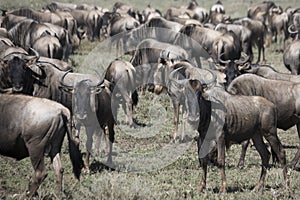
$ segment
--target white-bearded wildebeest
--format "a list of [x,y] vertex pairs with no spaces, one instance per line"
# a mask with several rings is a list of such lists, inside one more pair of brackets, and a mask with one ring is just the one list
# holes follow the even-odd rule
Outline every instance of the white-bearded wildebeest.
[[189,60],[188,53],[184,49],[179,46],[163,42],[157,41],[159,40],[149,38],[142,41],[138,44],[132,57],[130,61],[132,65],[136,68],[137,77],[136,81],[138,86],[143,86],[143,92],[145,91],[147,86],[149,86],[149,90],[153,89],[152,84],[153,86],[153,74],[156,69],[159,62],[163,63],[168,62],[172,62],[172,63],[176,60]]
[[125,37],[126,37],[126,44],[128,49],[132,48],[136,49],[134,48],[143,40],[149,38],[153,38],[161,42],[163,42],[173,44],[177,34],[182,27],[182,26],[184,26],[179,23],[167,20],[162,17],[155,17],[138,27],[128,32]]
[[[66,72],[60,79],[60,83],[62,90],[66,91],[72,95],[73,117],[76,129],[76,137],[79,138],[79,134],[81,125],[85,126],[87,138],[86,145],[87,154],[85,160],[85,170],[88,174],[90,172],[89,165],[89,161],[92,150],[93,139],[93,135],[96,135],[97,139],[95,149],[97,154],[99,150],[102,133],[104,133],[106,136],[108,148],[108,154],[107,163],[112,165],[112,146],[114,142],[114,134],[115,136],[114,127],[115,121],[113,115],[111,107],[111,93],[107,84],[105,84],[104,79],[91,76],[91,75]],[[108,135],[106,132],[106,126],[108,129]],[[66,79],[71,78],[68,80]]]
[[0,154],[20,160],[29,157],[34,170],[33,179],[29,186],[29,190],[28,194],[31,199],[47,175],[46,168],[44,161],[44,156],[49,156],[55,172],[58,192],[58,196],[61,196],[62,188],[63,174],[64,170],[62,166],[60,155],[62,146],[66,132],[68,138],[70,158],[73,166],[73,171],[77,179],[79,179],[83,163],[81,154],[77,144],[73,139],[71,134],[71,116],[69,110],[60,104],[46,99],[26,96],[22,95],[12,95],[0,94],[0,119]]
[[136,90],[137,85],[136,82],[136,70],[131,63],[126,61],[120,60],[113,60],[109,65],[106,71],[105,75],[105,79],[109,81],[111,86],[110,89],[112,93],[112,108],[114,117],[117,122],[117,119],[119,103],[121,103],[124,112],[126,116],[125,122],[131,127],[133,126],[133,105],[138,104],[133,100],[138,100],[135,98],[133,98],[133,95],[137,95]]
[[[20,92],[30,95],[50,99],[60,103],[67,107],[72,113],[74,116],[79,109],[74,109],[76,101],[72,101],[72,94],[65,91],[62,91],[61,87],[63,87],[61,80],[64,76],[66,72],[61,71],[51,64],[43,62],[41,63],[38,62],[34,65],[27,67],[22,65],[18,65],[14,66],[14,73],[6,75],[13,81],[12,85],[18,85],[24,89]],[[111,163],[111,158],[112,144],[114,141],[114,121],[111,110],[111,95],[107,86],[106,89],[101,92],[97,95],[89,93],[85,93],[85,97],[93,100],[94,101],[92,110],[95,110],[99,124],[103,128],[108,125],[110,143],[108,157],[108,163]],[[66,77],[65,77],[63,82],[65,86],[73,87],[77,83],[83,80],[89,79],[93,82],[99,82],[99,77],[89,74],[71,73]],[[88,172],[88,165],[85,166]],[[87,159],[86,163],[88,163],[88,153]],[[79,103],[78,107],[82,106]],[[89,140],[88,143],[93,142]]]
[[[30,56],[24,49],[15,47],[12,47],[5,44],[0,44],[1,53],[0,54],[0,91],[4,93],[6,89],[11,88],[13,93],[14,92],[22,92],[26,93],[28,89],[27,86],[31,84],[24,84],[24,80],[23,80],[26,75],[26,68],[30,68],[32,64],[36,62],[39,57],[38,53],[34,56]],[[23,74],[16,73],[14,72],[17,70],[21,70]],[[22,79],[22,81],[17,81],[18,79]]]
[[256,63],[259,63],[261,60],[261,53],[262,55],[262,61],[265,62],[265,49],[264,45],[265,39],[266,27],[261,21],[248,18],[245,17],[245,18],[238,19],[233,22],[235,24],[243,25],[244,26],[251,30],[252,34],[251,40],[253,45],[254,43],[258,49],[258,55]]
[[187,108],[184,103],[188,97],[185,96],[182,92],[182,88],[173,82],[170,82],[169,76],[172,71],[181,68],[180,71],[181,75],[185,78],[198,79],[203,78],[207,76],[211,76],[210,74],[204,73],[207,72],[193,66],[192,64],[187,61],[178,61],[174,64],[169,65],[163,64],[159,64],[157,68],[154,72],[154,90],[153,88],[154,93],[159,94],[165,89],[171,99],[173,105],[174,113],[174,124],[175,128],[174,129],[172,141],[176,141],[177,133],[178,131],[180,107],[182,106],[182,126],[183,126],[181,134],[181,141],[185,141],[185,130],[187,115]]
[[[225,91],[224,88],[218,86],[211,88],[206,87],[212,83],[211,79],[206,83],[201,80],[186,79],[178,80],[172,78],[177,69],[170,74],[170,79],[182,87],[184,92],[193,95],[197,94],[195,98],[188,98],[186,102],[189,112],[189,121],[193,124],[198,123],[197,129],[199,133],[198,142],[198,158],[203,171],[202,178],[198,189],[201,193],[206,187],[207,169],[209,156],[212,152],[217,150],[217,158],[218,164],[221,169],[221,185],[219,190],[220,194],[226,192],[227,185],[225,171],[225,147],[229,148],[231,144],[239,143],[247,139],[252,139],[256,148],[260,155],[262,163],[261,173],[259,182],[255,186],[254,190],[258,190],[264,187],[267,170],[269,163],[270,154],[263,141],[263,137],[267,140],[278,157],[283,169],[283,174],[286,187],[289,188],[289,181],[287,176],[286,159],[285,152],[277,135],[276,124],[276,108],[274,104],[264,98],[258,96],[254,97],[236,95],[232,95]],[[223,107],[224,115],[224,119],[220,119],[220,121],[210,121],[213,116],[213,104],[216,104],[215,108]],[[213,129],[209,130],[210,126],[217,126],[219,125],[210,123],[219,123],[220,130]],[[244,116],[248,116],[246,120]]]
[[[299,105],[300,97],[300,84],[288,81],[272,80],[268,79],[252,74],[245,74],[238,77],[232,81],[228,88],[228,92],[235,94],[251,96],[261,96],[274,103],[277,108],[277,128],[287,130],[295,125],[297,126],[297,130],[300,141],[300,103]],[[300,154],[300,147],[299,145],[296,155],[288,166],[294,167],[299,160]],[[244,153],[248,145],[244,143],[243,148]],[[242,165],[244,158],[243,152],[240,161]]]

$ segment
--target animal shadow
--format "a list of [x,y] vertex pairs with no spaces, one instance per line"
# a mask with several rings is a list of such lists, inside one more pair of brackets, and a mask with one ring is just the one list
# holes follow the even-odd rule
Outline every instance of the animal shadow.
[[90,173],[92,174],[102,172],[105,170],[111,171],[115,171],[115,168],[113,168],[101,162],[94,160],[90,165]]

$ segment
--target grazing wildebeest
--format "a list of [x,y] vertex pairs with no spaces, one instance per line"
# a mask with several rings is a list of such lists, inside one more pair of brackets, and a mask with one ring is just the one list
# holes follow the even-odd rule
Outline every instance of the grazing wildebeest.
[[[277,108],[277,128],[287,130],[295,125],[297,126],[297,131],[300,140],[300,117],[299,119],[300,112],[299,108],[300,108],[299,102],[300,98],[300,84],[288,81],[274,80],[267,79],[253,74],[245,74],[238,77],[232,81],[228,88],[228,92],[235,94],[251,96],[261,96],[274,103]],[[291,162],[288,166],[294,167],[299,160],[300,154],[300,145],[296,154]],[[244,158],[244,154],[243,152],[238,165],[243,165]],[[244,153],[248,145],[244,143],[243,148]]]
[[300,40],[295,40],[290,44],[289,44],[287,48],[284,50],[283,59],[284,64],[287,68],[287,69],[291,71],[292,74],[296,75],[300,74]]
[[180,46],[188,52],[190,57],[195,59],[198,66],[199,67],[201,67],[201,63],[200,58],[201,57],[208,59],[212,53],[212,45],[216,39],[222,35],[220,32],[207,28],[193,24],[192,24],[187,25],[182,27],[177,35],[176,39],[174,40],[174,44]]
[[73,16],[68,12],[59,11],[55,12],[42,12],[38,11],[28,8],[20,8],[18,9],[12,10],[7,13],[9,14],[13,14],[19,16],[24,16],[31,19],[35,20],[41,23],[46,22],[54,24],[63,27],[67,30],[71,37],[69,37],[70,39],[70,43],[72,47],[72,51],[78,47],[80,43],[82,36],[79,30],[78,31],[77,23]]
[[[80,130],[81,125],[85,126],[87,138],[86,145],[87,154],[85,160],[85,170],[88,174],[90,171],[89,166],[89,162],[90,156],[92,152],[93,136],[96,134],[97,139],[95,149],[98,154],[100,144],[100,140],[103,132],[107,137],[108,148],[108,153],[107,164],[112,164],[112,146],[114,142],[114,134],[115,136],[114,127],[115,123],[111,108],[111,94],[107,84],[104,83],[104,79],[100,78],[96,78],[92,76],[88,76],[85,74],[79,74],[66,72],[59,81],[62,89],[68,93],[71,93],[72,97],[72,107],[73,105],[72,114],[74,117],[74,121],[76,129],[76,137],[79,138]],[[73,82],[72,81],[70,85],[70,80],[67,80],[68,76],[69,75]],[[105,131],[106,126],[108,129],[108,136]],[[73,78],[77,76],[77,79]]]
[[[179,81],[175,79],[174,80],[187,94],[196,94],[196,98],[189,98],[186,103],[189,111],[189,120],[192,124],[199,123],[197,128],[199,133],[198,142],[198,158],[203,171],[202,178],[198,189],[201,193],[206,186],[208,159],[209,154],[217,150],[218,157],[217,161],[221,170],[221,185],[219,190],[220,194],[226,192],[227,185],[225,171],[225,147],[229,148],[231,144],[238,143],[251,138],[260,155],[262,163],[261,173],[259,182],[255,186],[254,190],[258,190],[264,187],[267,170],[269,163],[270,154],[263,141],[263,137],[267,140],[278,157],[283,168],[283,174],[286,187],[289,188],[289,181],[287,177],[286,158],[284,149],[277,135],[276,124],[276,108],[274,104],[264,98],[256,96],[252,97],[236,95],[232,95],[227,92],[221,87],[218,86],[211,88],[206,87],[211,84],[211,80],[207,81],[207,84],[201,80],[184,79]],[[223,106],[224,118],[214,122],[210,121],[213,116],[213,103],[218,105],[214,107],[218,109]],[[209,131],[209,127],[215,125],[210,123],[219,123],[220,128],[219,132],[215,129]],[[170,73],[170,79],[172,79],[177,70]],[[248,116],[247,120],[244,116]],[[224,123],[220,123],[223,119]]]
[[242,18],[234,21],[233,23],[236,24],[242,25],[248,28],[252,32],[252,36],[251,39],[253,45],[254,43],[257,47],[258,49],[258,57],[256,62],[259,63],[261,60],[261,53],[262,55],[262,61],[265,62],[265,53],[264,40],[266,31],[266,27],[262,22],[258,20],[254,20],[249,18]]
[[123,16],[118,13],[115,13],[112,17],[109,24],[108,29],[108,34],[111,38],[111,41],[112,45],[116,45],[117,53],[124,51],[127,52],[127,47],[126,43],[127,41],[126,32],[127,32],[138,27],[141,24],[137,20],[129,15]]
[[136,70],[130,62],[119,60],[113,60],[109,65],[106,71],[105,75],[105,79],[111,83],[111,87],[110,89],[112,93],[112,108],[115,120],[117,121],[117,115],[118,111],[119,103],[121,103],[124,112],[126,116],[125,122],[131,127],[133,126],[133,105],[135,105],[138,103],[133,101],[132,95],[134,95],[137,86],[136,83]]
[[77,179],[79,179],[83,163],[81,154],[77,143],[72,139],[71,126],[71,116],[69,110],[60,104],[46,99],[26,96],[22,95],[12,95],[0,94],[0,116],[1,120],[0,125],[0,154],[20,160],[29,157],[34,170],[33,181],[29,186],[29,198],[32,198],[47,175],[45,163],[44,162],[45,156],[49,156],[55,172],[58,196],[61,196],[62,188],[63,174],[64,170],[62,166],[60,155],[66,131],[69,145],[69,152],[73,167],[73,171]]
[[153,38],[161,42],[163,42],[173,44],[177,34],[182,27],[182,26],[184,26],[179,23],[167,20],[162,17],[155,17],[138,27],[132,30],[126,34],[127,43],[125,44],[129,47],[127,48],[134,47],[134,48],[143,40],[149,38]]

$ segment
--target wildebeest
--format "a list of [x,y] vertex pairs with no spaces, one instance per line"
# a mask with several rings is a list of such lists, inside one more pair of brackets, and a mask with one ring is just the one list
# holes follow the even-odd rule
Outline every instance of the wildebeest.
[[[254,189],[259,190],[264,186],[266,174],[269,163],[270,154],[263,141],[263,137],[267,140],[278,157],[283,168],[283,174],[286,187],[289,188],[289,182],[287,177],[286,158],[284,149],[277,135],[276,124],[276,108],[274,104],[267,100],[261,97],[236,96],[228,93],[222,88],[218,86],[211,88],[206,87],[212,83],[210,79],[207,84],[199,80],[185,79],[179,81],[175,79],[174,81],[183,88],[185,92],[198,95],[194,98],[189,98],[186,104],[189,108],[189,119],[193,123],[198,122],[198,130],[199,134],[198,141],[198,158],[203,171],[202,178],[198,190],[202,192],[206,188],[206,184],[208,160],[208,155],[217,149],[218,159],[218,164],[221,169],[221,185],[219,190],[220,194],[226,192],[227,185],[225,171],[225,147],[229,148],[231,144],[238,143],[251,138],[261,157],[262,165],[260,179]],[[222,118],[214,122],[211,121],[213,114],[218,109],[223,110],[224,114]],[[221,130],[215,129],[210,129],[210,126],[220,126]],[[245,119],[244,115],[248,116],[248,119]],[[210,123],[220,123],[218,124],[212,124]],[[215,104],[213,111],[213,104]],[[176,71],[171,72],[175,73]]]
[[55,36],[55,32],[54,32],[47,26],[36,21],[31,19],[27,19],[22,21],[18,23],[10,29],[8,31],[8,35],[11,40],[13,40],[16,45],[20,46],[26,50],[27,52],[31,46],[32,47],[34,42],[39,38],[43,36],[48,35]]
[[111,41],[112,45],[116,45],[117,53],[119,53],[119,51],[123,51],[127,52],[127,46],[126,42],[127,42],[126,32],[136,28],[140,25],[139,21],[129,15],[123,16],[122,16],[118,13],[114,13],[114,14],[111,18],[108,28],[108,34],[111,38]]
[[287,69],[291,71],[291,73],[296,75],[300,74],[300,40],[295,40],[290,44],[289,44],[287,48],[284,50],[283,59],[284,64],[287,68]]
[[201,63],[200,58],[201,57],[208,59],[212,53],[212,45],[215,40],[223,34],[219,32],[214,30],[193,24],[188,24],[190,25],[183,26],[180,30],[174,42],[174,44],[180,46],[185,49],[189,53],[190,57],[195,58],[198,67],[201,67]]
[[100,28],[101,23],[100,23],[102,15],[105,14],[98,10],[94,10],[96,9],[90,10],[81,10],[75,9],[70,11],[71,14],[77,22],[77,26],[85,30],[86,32],[87,37],[90,41],[94,41],[95,39],[99,39],[100,35],[100,31],[101,27]]
[[189,56],[187,52],[182,48],[180,46],[174,45],[168,43],[157,41],[159,40],[149,38],[142,41],[138,44],[134,53],[130,61],[136,69],[137,77],[137,86],[141,86],[145,89],[147,85],[151,86],[153,83],[153,72],[157,66],[158,62],[164,62],[164,63],[168,61],[173,62],[176,60],[189,60]]
[[257,61],[255,62],[259,63],[261,60],[261,53],[262,55],[262,61],[265,62],[265,49],[264,45],[265,39],[266,27],[262,22],[258,20],[254,20],[249,18],[242,18],[234,21],[233,23],[236,24],[242,25],[246,27],[252,32],[252,36],[251,38],[252,44],[255,44],[258,49],[258,54]]
[[249,65],[251,66],[248,69],[244,69],[243,72],[251,73],[264,77],[268,79],[277,80],[290,81],[296,83],[300,83],[300,76],[287,73],[285,73],[279,72],[272,67],[268,65]]
[[229,24],[219,23],[215,28],[215,30],[222,32],[225,31],[225,32],[229,31],[233,31],[237,37],[239,37],[241,44],[242,52],[243,52],[250,56],[249,60],[252,61],[253,59],[252,40],[251,42],[252,34],[252,33],[249,28],[246,27],[242,25],[234,24]]
[[35,40],[33,44],[32,43],[32,48],[39,52],[40,55],[46,57],[58,59],[62,59],[63,57],[63,47],[59,41],[58,38],[50,35],[45,35]]
[[64,61],[57,59],[45,57],[41,56],[40,58],[39,56],[38,62],[41,63],[47,63],[52,65],[56,68],[62,71],[68,71],[73,69],[72,65]]
[[261,3],[255,4],[250,7],[247,12],[247,17],[252,18],[250,19],[258,20],[266,24],[267,18],[269,14],[270,9],[276,7],[275,3],[271,1],[264,1]]
[[127,41],[127,44],[128,48],[133,47],[135,48],[139,42],[140,43],[143,40],[149,38],[153,38],[161,42],[163,42],[173,44],[177,34],[183,25],[179,24],[179,23],[167,20],[162,17],[154,17],[145,23],[127,33],[126,37]]
[[125,122],[131,127],[133,126],[133,105],[135,105],[138,103],[133,101],[132,95],[136,95],[135,91],[137,86],[136,83],[136,70],[131,63],[126,61],[120,60],[113,60],[109,65],[106,71],[105,75],[105,79],[109,81],[111,85],[110,89],[112,93],[112,108],[115,120],[117,121],[119,103],[121,103],[124,112],[126,116]]
[[[300,120],[299,116],[300,112],[299,108],[300,108],[299,102],[300,94],[300,84],[288,81],[272,80],[268,79],[252,74],[245,74],[238,77],[232,81],[228,88],[228,92],[235,94],[251,96],[261,96],[274,103],[277,109],[277,127],[284,130],[287,130],[297,124],[297,131],[300,140],[300,130],[299,128]],[[297,163],[300,156],[300,145],[297,152],[295,156],[289,165],[293,168]]]
[[38,11],[28,8],[20,8],[18,9],[12,10],[7,13],[9,14],[13,14],[19,16],[23,16],[41,23],[46,22],[54,24],[65,28],[71,36],[70,39],[70,43],[73,49],[73,50],[77,48],[78,48],[81,39],[81,35],[78,29],[76,20],[74,18],[69,12],[58,11],[56,12],[42,12]]
[[[35,56],[30,56],[24,49],[15,47],[13,47],[3,44],[5,45],[0,45],[0,48],[2,52],[2,54],[0,54],[0,86],[1,90],[7,89],[8,88],[12,88],[13,93],[14,92],[23,92],[27,93],[24,91],[30,90],[27,88],[28,84],[24,84],[24,80],[26,75],[26,68],[31,68],[31,65],[35,63],[38,60],[39,56],[37,53]],[[21,71],[21,73],[15,72],[17,71]],[[21,81],[18,80],[21,79]]]
[[[85,161],[85,169],[88,174],[90,172],[89,165],[89,159],[92,152],[93,136],[96,135],[97,139],[95,148],[96,152],[99,150],[100,140],[103,132],[107,136],[108,150],[108,156],[107,163],[110,164],[112,163],[112,146],[114,142],[114,134],[115,136],[114,127],[115,123],[111,108],[111,94],[109,89],[102,78],[92,78],[92,76],[87,76],[83,74],[79,74],[66,72],[61,78],[60,81],[61,89],[72,95],[72,107],[73,105],[72,114],[74,117],[74,121],[76,129],[76,136],[79,137],[81,125],[85,126],[86,130],[87,139],[86,143],[86,147],[87,153]],[[105,127],[109,128],[108,129],[108,136],[106,133]],[[70,85],[70,80],[67,75],[69,75],[72,81]],[[76,77],[77,75],[77,80],[73,78]],[[81,79],[78,78],[81,75]]]
[[33,179],[29,186],[29,192],[28,194],[30,198],[33,196],[47,175],[44,159],[45,156],[49,156],[55,172],[58,195],[61,196],[62,189],[63,175],[64,170],[62,166],[60,155],[66,131],[69,145],[69,152],[73,167],[73,171],[77,179],[79,179],[83,163],[81,154],[77,145],[72,137],[71,128],[71,116],[69,110],[60,104],[46,99],[32,97],[21,95],[12,95],[0,94],[0,116],[1,120],[0,125],[0,154],[20,160],[29,157],[34,170]]
[[172,141],[176,141],[178,129],[180,108],[182,107],[182,123],[183,127],[181,132],[181,136],[180,140],[183,141],[185,140],[185,127],[187,122],[186,120],[187,112],[187,108],[184,103],[188,98],[182,92],[182,88],[175,83],[170,81],[169,77],[171,72],[181,67],[180,71],[182,78],[200,79],[210,75],[211,74],[207,75],[207,71],[204,71],[194,66],[190,62],[182,60],[184,61],[177,61],[173,64],[168,65],[164,64],[159,64],[157,68],[154,72],[154,82],[153,80],[154,87],[153,91],[157,94],[160,94],[165,88],[172,102],[174,112],[174,116],[173,120],[174,124],[174,129]]
[[271,32],[274,37],[274,42],[279,44],[282,45],[281,49],[278,50],[284,50],[285,48],[286,41],[288,38],[288,26],[289,18],[287,13],[285,12],[280,13],[277,8],[270,9],[270,10],[268,18],[268,26]]

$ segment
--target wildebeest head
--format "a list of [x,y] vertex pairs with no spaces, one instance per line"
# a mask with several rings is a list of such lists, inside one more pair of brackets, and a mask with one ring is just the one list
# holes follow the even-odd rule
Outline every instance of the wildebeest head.
[[242,54],[241,59],[237,60],[222,60],[220,55],[220,57],[218,59],[221,64],[222,65],[218,64],[215,65],[218,70],[226,75],[226,80],[225,87],[227,87],[237,76],[241,75],[241,70],[245,69],[250,66],[249,65],[248,62],[250,58],[251,57],[243,53]]
[[72,93],[73,113],[76,118],[77,119],[82,120],[86,119],[91,112],[95,113],[97,108],[96,101],[96,94],[100,93],[104,87],[103,82],[104,84],[104,79],[101,79],[97,84],[93,84],[92,80],[88,79],[85,79],[78,82],[73,85],[69,84],[67,84],[64,80],[65,76],[70,72],[68,70],[62,77],[60,81],[63,90],[67,92]]
[[34,63],[39,59],[39,55],[36,51],[32,49],[32,51],[36,54],[35,56],[31,56],[21,53],[16,53],[14,52],[5,56],[3,60],[0,61],[3,67],[4,66],[8,68],[9,75],[8,73],[7,75],[9,80],[10,80],[12,87],[12,91],[15,93],[23,92],[23,88],[25,85],[26,80],[28,73],[27,75],[28,70],[27,69],[31,68]]
[[176,95],[177,97],[179,96],[184,98],[183,100],[183,104],[187,110],[188,112],[188,120],[190,124],[194,126],[198,126],[200,115],[199,98],[202,98],[203,87],[204,88],[208,85],[215,83],[217,78],[215,74],[211,71],[207,71],[213,76],[210,79],[205,82],[203,80],[189,79],[179,79],[175,77],[176,72],[178,75],[179,71],[183,68],[178,68],[170,73],[169,78],[169,82],[170,82],[168,90],[173,90],[169,92],[176,93],[181,93],[180,95]]

